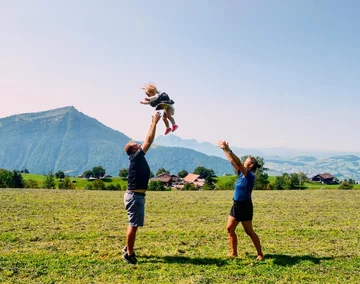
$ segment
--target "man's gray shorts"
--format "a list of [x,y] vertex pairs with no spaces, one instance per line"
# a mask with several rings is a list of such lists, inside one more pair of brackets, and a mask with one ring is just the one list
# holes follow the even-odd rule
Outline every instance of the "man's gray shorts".
[[143,226],[144,225],[145,205],[145,194],[138,193],[129,191],[126,191],[124,195],[124,202],[128,217],[129,225],[133,227]]

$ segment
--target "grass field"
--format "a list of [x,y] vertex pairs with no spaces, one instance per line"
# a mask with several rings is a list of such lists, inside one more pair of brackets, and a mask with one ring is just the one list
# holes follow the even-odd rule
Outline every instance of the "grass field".
[[[87,179],[74,177],[70,177],[71,181],[75,181],[74,185],[76,189],[83,189],[85,188],[87,184],[91,184],[94,182],[92,181],[88,181]],[[45,175],[33,174],[22,174],[24,180],[34,179],[38,183],[38,187],[42,187],[42,183],[43,183],[45,179]],[[126,190],[127,185],[127,181],[124,180],[119,177],[111,177],[113,178],[104,180],[105,184],[105,185],[112,184],[120,184],[122,189]],[[55,179],[56,187],[57,189],[59,184],[59,179]]]
[[354,190],[254,191],[253,196],[255,210],[254,227],[261,239],[265,255],[265,261],[255,262],[255,251],[250,240],[239,227],[238,231],[240,256],[236,259],[228,259],[229,246],[225,227],[233,191],[159,192],[147,192],[146,226],[139,229],[136,250],[139,262],[135,268],[122,261],[121,249],[125,243],[126,216],[122,201],[124,191],[115,191],[0,189],[0,283],[7,283],[239,283],[360,283],[360,191]]

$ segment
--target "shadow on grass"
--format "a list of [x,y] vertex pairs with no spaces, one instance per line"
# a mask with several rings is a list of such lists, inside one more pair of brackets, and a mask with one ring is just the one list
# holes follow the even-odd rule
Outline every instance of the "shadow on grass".
[[266,254],[264,259],[273,259],[275,265],[284,266],[291,266],[296,265],[301,262],[304,261],[310,261],[314,264],[319,264],[321,261],[326,260],[331,260],[335,258],[331,257],[317,257],[309,255],[304,255],[296,256],[277,254]]
[[[141,262],[148,263],[179,263],[197,265],[215,265],[219,267],[227,265],[234,260],[239,261],[245,260],[240,258],[236,259],[210,258],[205,258],[178,256],[140,256]],[[275,260],[272,264],[280,266],[293,266],[298,264],[304,261],[309,261],[315,264],[320,264],[321,261],[326,260],[333,260],[333,257],[317,257],[309,255],[305,255],[295,256],[279,254],[265,254],[265,261],[271,259]],[[259,264],[264,263],[263,261],[257,262],[254,255],[253,262]],[[248,259],[251,256],[247,255]]]
[[210,265],[223,266],[228,264],[228,260],[223,259],[219,258],[202,258],[194,257],[194,258],[182,256],[165,256],[161,257],[157,256],[141,256],[141,258],[142,262],[151,263],[180,263],[198,265]]

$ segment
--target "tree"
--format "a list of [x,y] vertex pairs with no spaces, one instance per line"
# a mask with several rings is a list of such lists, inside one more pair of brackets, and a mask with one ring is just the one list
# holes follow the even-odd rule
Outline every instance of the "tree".
[[288,173],[284,173],[282,177],[283,177],[284,185],[284,189],[291,189],[292,187],[291,182],[291,178],[289,174]]
[[197,169],[196,167],[193,173],[201,176],[199,177],[205,179],[209,177],[214,177],[215,175],[214,171],[212,169],[208,169],[202,166],[198,166]]
[[262,171],[260,170],[262,169],[258,169],[255,174],[254,190],[263,190],[268,188],[269,181],[268,178],[268,174]]
[[284,176],[285,176],[286,188],[289,189],[296,189],[298,188],[300,184],[298,176],[298,174],[294,173],[289,174],[285,173]]
[[39,186],[37,181],[33,179],[27,179],[29,180],[25,180],[24,184],[25,188],[37,188]]
[[185,170],[183,170],[179,172],[178,175],[179,178],[185,178],[188,174],[189,173]]
[[67,176],[66,176],[63,181],[59,183],[59,189],[72,189],[73,187],[72,183],[69,177]]
[[150,181],[148,186],[148,190],[153,191],[165,191],[165,187],[163,183],[160,181]]
[[29,174],[29,173],[28,169],[24,169],[24,173]]
[[13,176],[12,172],[9,171],[4,169],[0,169],[0,188],[11,188],[13,183]]
[[209,189],[213,189],[215,188],[214,183],[214,178],[215,174],[213,170],[212,169],[208,169],[202,166],[198,166],[194,171],[194,174],[200,175],[200,179],[201,178],[205,179],[206,188]]
[[104,190],[105,188],[105,184],[102,180],[98,179],[99,180],[95,180],[93,184],[93,189],[98,190]]
[[279,176],[275,177],[275,180],[272,186],[275,188],[273,189],[295,189],[299,188],[300,183],[299,181],[298,174],[294,173],[291,174],[285,173],[281,176]]
[[94,167],[92,170],[93,176],[98,179],[103,176],[104,176],[106,172],[104,168],[101,166],[96,166],[98,167]]
[[150,170],[150,174],[149,178],[153,178],[154,176],[153,172],[151,171]]
[[187,190],[194,191],[199,189],[199,188],[193,184],[191,183],[185,183],[183,187],[183,190],[189,191]]
[[208,175],[205,179],[205,183],[202,189],[205,190],[211,190],[215,189],[214,179],[213,177],[209,175],[209,177]]
[[306,182],[308,181],[308,178],[305,173],[301,172],[299,174],[298,172],[299,183],[302,187],[305,183]]
[[56,188],[55,187],[55,179],[54,174],[50,171],[45,177],[45,179],[43,183],[43,188],[50,189]]
[[88,179],[89,178],[93,176],[93,172],[90,170],[86,170],[83,174],[84,177]]
[[12,187],[15,188],[24,188],[24,181],[22,176],[20,172],[14,170],[13,172]]
[[59,171],[55,173],[55,177],[58,179],[63,179],[65,177],[65,173],[63,171]]
[[290,174],[292,189],[298,189],[300,186],[300,182],[299,177],[297,173],[294,173]]
[[169,171],[164,168],[159,168],[156,174],[156,176],[160,175],[162,173],[168,173],[169,175]]
[[215,188],[215,184],[213,183],[214,182],[210,183],[206,180],[204,184],[201,188],[203,190],[214,190]]
[[126,180],[128,177],[128,169],[126,168],[124,168],[120,170],[119,173],[119,177],[123,179],[124,180]]
[[273,184],[274,189],[280,190],[285,189],[286,186],[283,176],[276,176],[274,181]]
[[351,189],[353,188],[353,184],[350,183],[346,181],[344,181],[339,185],[339,189]]

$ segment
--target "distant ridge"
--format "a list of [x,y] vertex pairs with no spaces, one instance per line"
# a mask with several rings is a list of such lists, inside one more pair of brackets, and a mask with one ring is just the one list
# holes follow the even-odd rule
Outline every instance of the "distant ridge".
[[[360,153],[353,153],[330,151],[321,151],[298,149],[294,149],[282,147],[264,148],[240,148],[230,145],[233,152],[240,157],[247,155],[259,156],[264,158],[265,167],[271,169],[267,172],[271,175],[281,175],[284,173],[292,173],[305,172],[309,177],[324,172],[329,172],[340,179],[351,178],[360,182],[360,155],[355,155]],[[162,146],[182,147],[192,149],[206,154],[220,157],[224,157],[222,151],[214,144],[206,142],[199,142],[194,139],[182,139],[174,135],[160,136],[155,139],[155,143]]]
[[[33,113],[18,114],[0,119],[0,168],[21,170],[26,168],[33,173],[44,174],[50,171],[54,172],[61,170],[71,175],[75,175],[99,165],[103,166],[110,175],[118,175],[120,169],[128,167],[128,157],[124,151],[124,146],[131,139],[124,134],[108,127],[98,121],[80,112],[74,106],[68,106],[51,110]],[[176,174],[182,170],[193,171],[197,165],[213,169],[218,174],[233,171],[228,162],[221,158],[208,156],[190,149],[186,149],[158,147],[154,146],[147,154],[151,170],[155,173],[159,168],[163,167]]]

